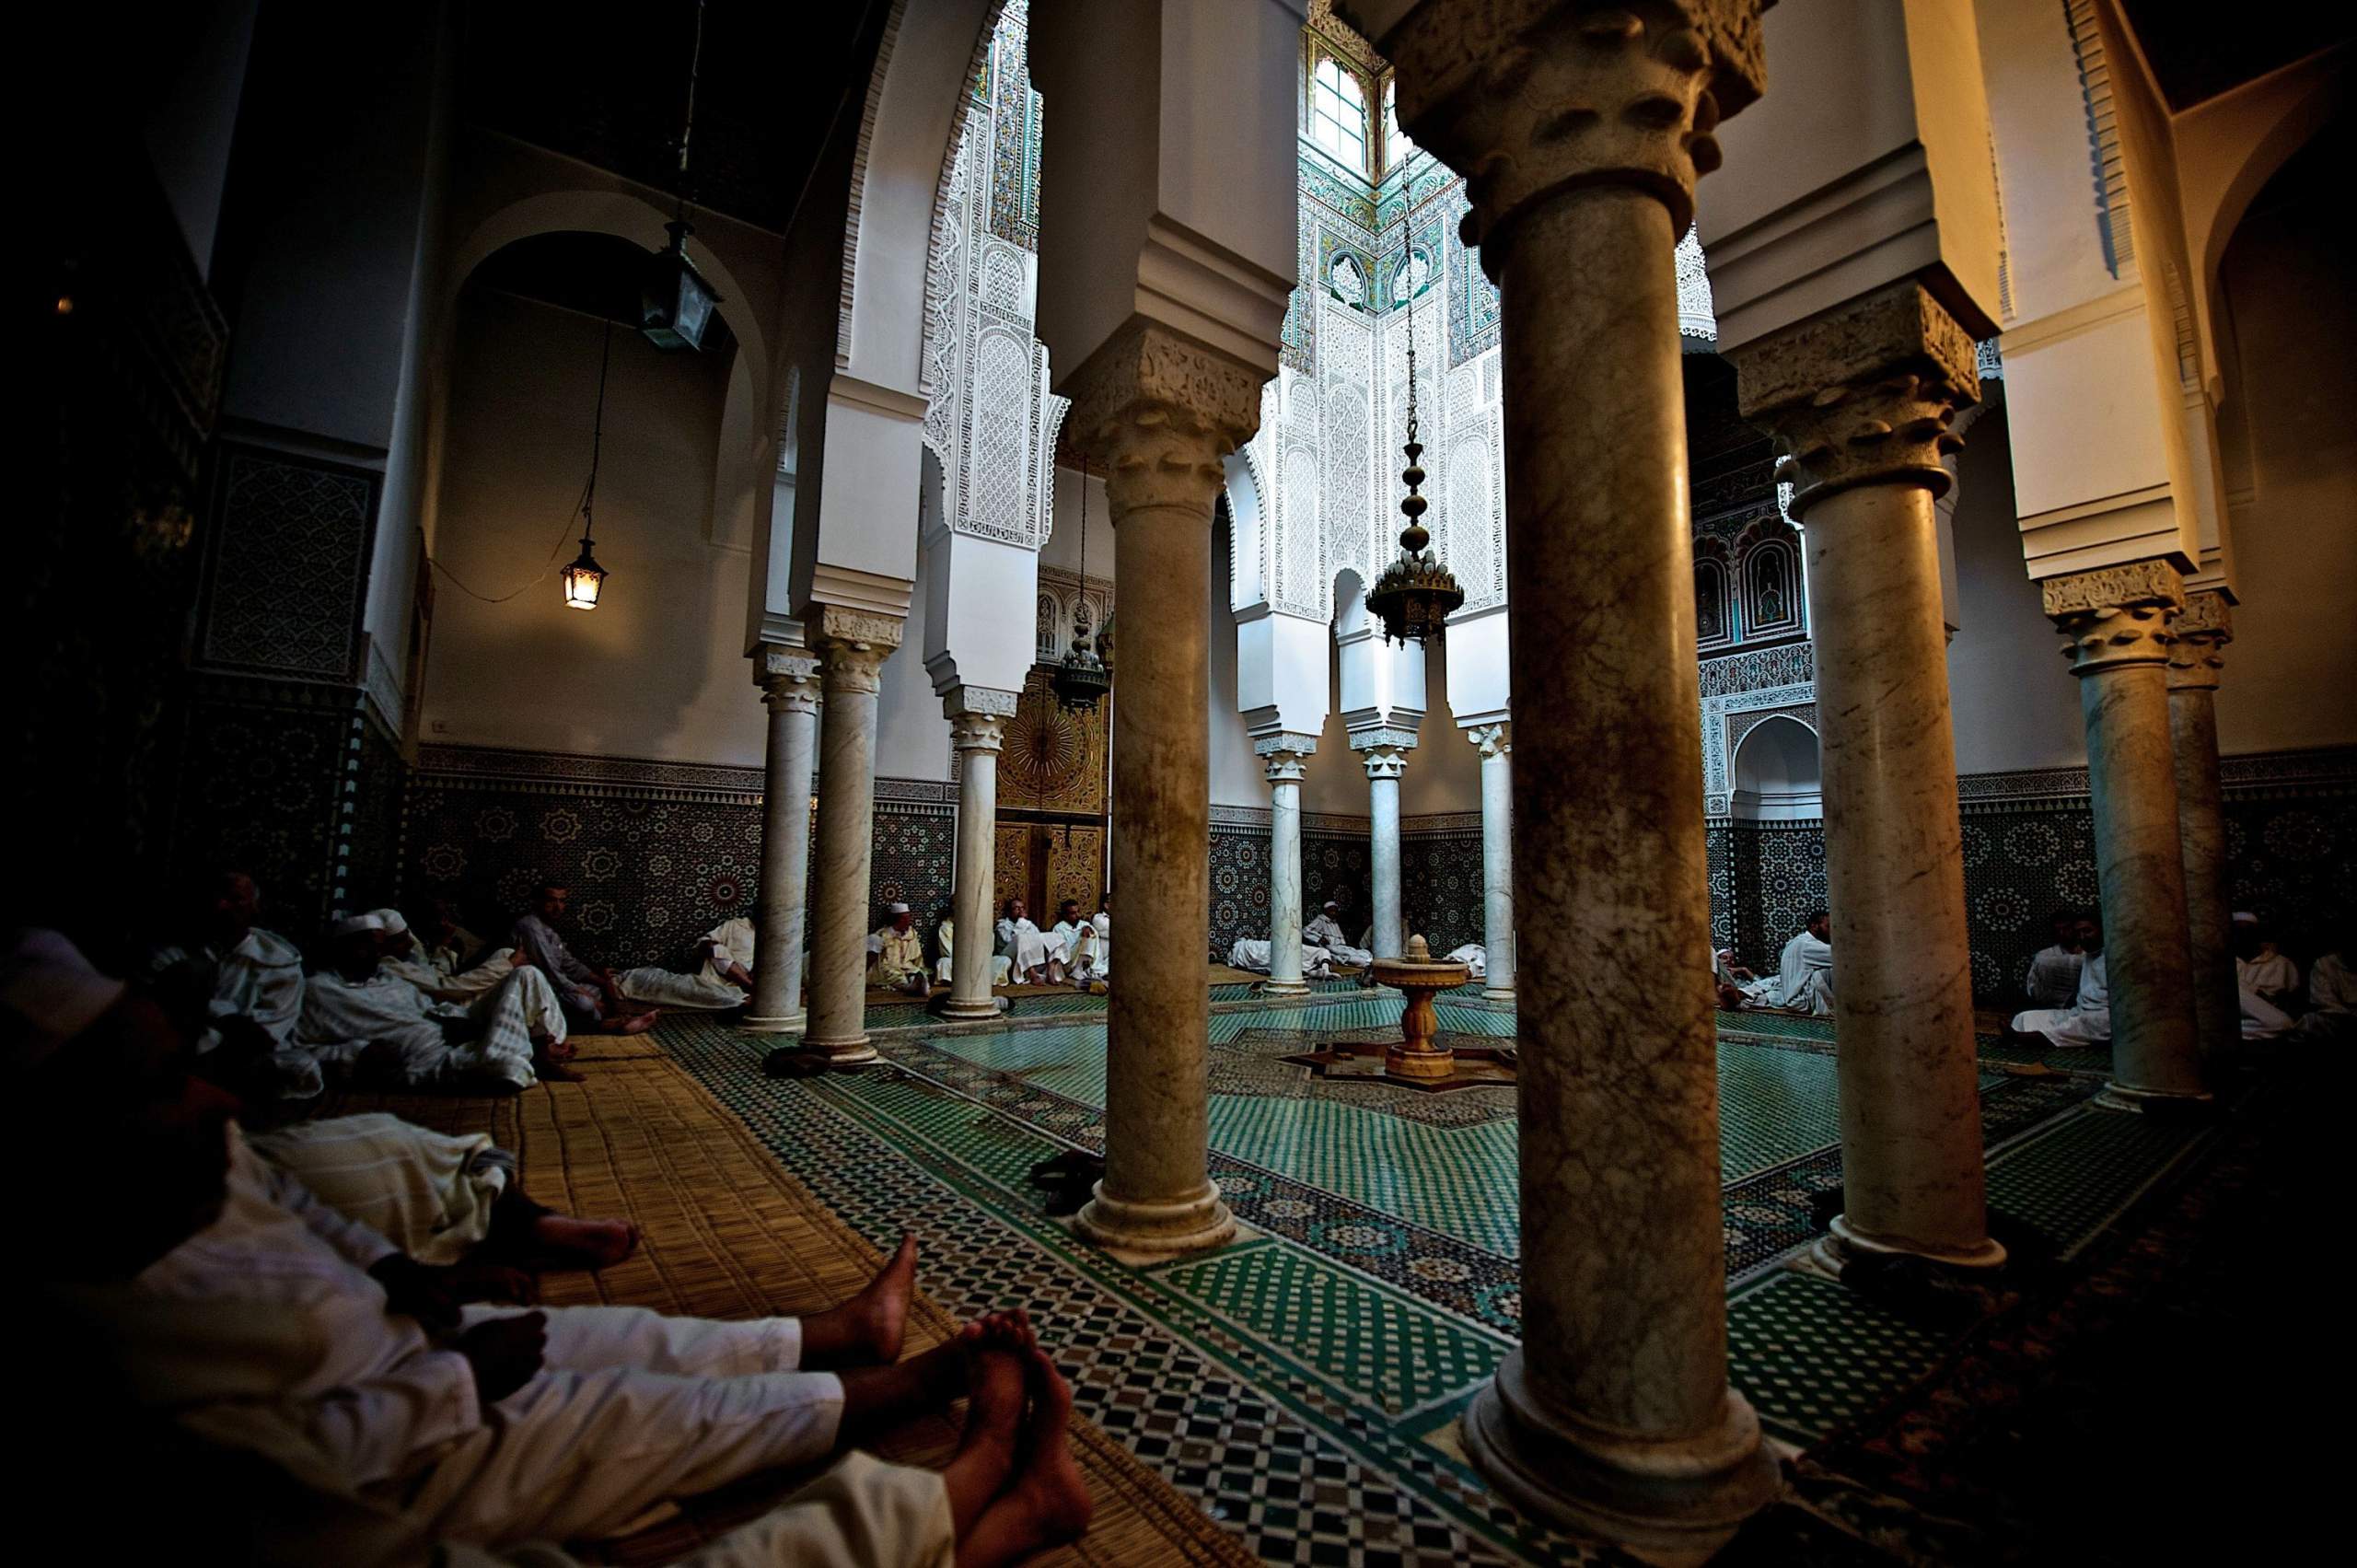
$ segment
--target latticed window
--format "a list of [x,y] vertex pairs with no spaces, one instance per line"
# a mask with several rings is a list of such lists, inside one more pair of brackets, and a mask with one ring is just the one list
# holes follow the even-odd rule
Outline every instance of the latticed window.
[[1384,88],[1382,115],[1384,167],[1387,171],[1402,166],[1416,151],[1415,145],[1401,127],[1398,120],[1396,81],[1387,81]]
[[1312,102],[1312,134],[1317,145],[1362,173],[1368,172],[1367,150],[1368,130],[1364,93],[1356,79],[1331,55],[1318,58],[1313,75]]

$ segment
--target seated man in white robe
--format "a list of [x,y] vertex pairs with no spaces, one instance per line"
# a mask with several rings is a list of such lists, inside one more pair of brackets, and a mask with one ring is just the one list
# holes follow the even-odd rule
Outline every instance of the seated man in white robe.
[[[953,950],[956,938],[954,916],[945,912],[936,927],[935,941],[938,957],[935,966],[935,977],[944,985],[950,983],[953,976]],[[993,954],[991,962],[991,982],[993,987],[1008,984],[1011,962],[1004,955]]]
[[692,957],[699,968],[688,973],[653,966],[641,966],[621,971],[617,978],[617,989],[632,1002],[699,1011],[726,1011],[743,1006],[752,989],[751,969],[757,935],[752,921],[739,915],[724,921],[697,940]]
[[1028,917],[1027,901],[1018,897],[1006,900],[996,925],[997,952],[1009,958],[1016,983],[1028,985],[1061,984],[1069,953],[1062,944],[1051,940]]
[[516,920],[510,943],[520,965],[526,961],[541,970],[554,989],[571,1028],[583,1032],[640,1033],[654,1026],[659,1016],[655,1009],[630,1000],[621,991],[619,972],[610,968],[591,967],[575,955],[555,926],[569,908],[569,890],[562,885],[547,884],[538,889],[532,912]]
[[895,901],[888,906],[888,922],[870,934],[865,944],[868,956],[866,981],[869,986],[923,996],[929,994],[930,986],[921,935],[917,930],[910,905]]
[[1086,989],[1101,978],[1097,960],[1098,935],[1093,921],[1083,919],[1078,900],[1065,900],[1059,909],[1057,923],[1047,935],[1051,945],[1061,943],[1069,957],[1067,967],[1069,978],[1081,989]]
[[1788,941],[1781,953],[1775,1005],[1782,1009],[1828,1017],[1834,1014],[1829,912],[1821,909],[1810,912],[1805,927]]
[[[954,1534],[981,1533],[1018,1486],[1051,1484],[1056,1505],[999,1519],[1006,1548],[1027,1550],[1077,1535],[1089,1510],[1063,1443],[1070,1395],[1018,1311],[979,1318],[942,1346],[900,1362],[917,1263],[912,1237],[863,1292],[813,1318],[718,1322],[601,1306],[529,1311],[458,1305],[442,1272],[410,1258],[254,1157],[218,1094],[180,1072],[162,1016],[142,999],[27,968],[20,945],[0,966],[0,1159],[19,1189],[99,1146],[73,1204],[39,1205],[16,1237],[49,1307],[93,1328],[127,1397],[212,1445],[264,1457],[315,1491],[383,1510],[427,1535],[485,1547],[611,1535],[657,1504],[826,1456],[839,1446],[970,1395],[967,1440],[941,1480]],[[1038,1404],[1032,1429],[1018,1434],[1027,1400]]]
[[2024,993],[2033,1009],[2061,1009],[2073,1006],[2085,954],[2078,935],[2078,911],[2067,909],[2056,912],[2051,918],[2052,942],[2031,958],[2026,973]]
[[1098,981],[1109,981],[1110,959],[1110,893],[1107,891],[1101,895],[1099,910],[1090,922],[1097,934],[1096,976]]
[[1333,967],[1363,970],[1373,961],[1370,947],[1350,944],[1339,921],[1342,912],[1338,900],[1329,900],[1324,904],[1319,914],[1305,925],[1303,935],[1305,943],[1323,949],[1329,955]]
[[2238,986],[2280,1013],[2296,1005],[2301,993],[2299,970],[2294,961],[2280,950],[2270,934],[2252,912],[2239,911],[2234,914],[2231,942],[2235,954]]
[[2076,923],[2081,945],[2085,956],[2073,1005],[2066,1009],[2032,1009],[2016,1014],[2010,1022],[2008,1032],[2015,1036],[2038,1036],[2053,1046],[2085,1049],[2107,1046],[2111,1037],[2110,1013],[2099,915],[2093,910],[2080,912]]
[[382,926],[380,945],[385,970],[410,983],[431,1000],[466,1004],[474,1001],[504,981],[516,969],[514,949],[503,947],[483,953],[479,961],[460,970],[461,953],[455,945],[440,945],[429,950],[398,909],[385,908],[369,912]]
[[482,1092],[511,1092],[528,1087],[539,1078],[578,1081],[554,1055],[565,1038],[565,1016],[544,973],[526,966],[470,1005],[428,1001],[415,987],[381,969],[378,946],[381,928],[373,916],[357,915],[337,922],[329,966],[310,977],[297,1031],[301,1042],[326,1062],[352,1068],[360,1077],[409,1086]]
[[1756,1006],[1773,1006],[1778,986],[1775,978],[1763,978],[1734,962],[1735,953],[1731,947],[1714,950],[1712,955],[1712,988],[1716,1005],[1723,1010],[1742,1010]]
[[1446,954],[1447,961],[1466,964],[1469,970],[1470,981],[1480,981],[1486,978],[1486,949],[1480,943],[1464,944]]
[[303,1005],[305,984],[300,951],[287,938],[258,926],[261,890],[250,876],[232,869],[212,879],[194,915],[187,940],[156,948],[148,957],[145,983],[190,1034],[199,1054],[224,1051],[238,1063],[238,1075],[254,1091],[290,1100],[319,1095],[324,1085],[316,1059],[295,1044],[295,1029]]
[[[1230,946],[1225,960],[1231,968],[1267,975],[1272,971],[1272,943],[1267,939],[1239,938]],[[1302,950],[1302,974],[1305,979],[1329,977],[1331,973],[1330,956],[1327,949],[1304,943]]]
[[2298,1033],[2302,1039],[2345,1044],[2357,1043],[2357,973],[2352,973],[2348,955],[2357,950],[2357,943],[2347,943],[2317,957],[2310,970],[2308,993],[2309,1010],[2299,1019]]

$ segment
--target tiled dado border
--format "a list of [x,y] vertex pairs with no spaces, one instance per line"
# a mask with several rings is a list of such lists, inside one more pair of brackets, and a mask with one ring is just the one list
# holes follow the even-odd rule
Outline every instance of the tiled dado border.
[[[1400,830],[1403,837],[1479,834],[1481,827],[1481,813],[1477,810],[1403,816]],[[1214,804],[1211,808],[1210,824],[1213,833],[1243,832],[1265,835],[1272,830],[1271,814],[1269,807]],[[1302,829],[1306,835],[1367,836],[1373,831],[1370,817],[1343,813],[1304,812]]]
[[[415,773],[444,784],[573,795],[607,795],[758,807],[766,785],[764,770],[754,767],[460,745],[425,745],[418,748]],[[956,783],[885,776],[875,780],[876,800],[903,807],[935,807],[954,814],[957,797]]]
[[[2357,745],[2245,754],[2221,757],[2221,780],[2225,792],[2237,797],[2258,799],[2357,791]],[[2081,766],[1958,775],[1960,805],[1965,812],[2038,805],[2084,805],[2091,795],[2088,770]]]

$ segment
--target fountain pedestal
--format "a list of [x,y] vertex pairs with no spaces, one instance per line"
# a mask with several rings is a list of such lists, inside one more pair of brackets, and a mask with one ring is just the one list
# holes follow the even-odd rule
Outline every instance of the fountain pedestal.
[[1405,996],[1401,1042],[1388,1047],[1385,1056],[1387,1074],[1420,1080],[1447,1079],[1455,1074],[1454,1051],[1434,1042],[1438,1021],[1434,1003],[1435,993],[1466,984],[1470,977],[1467,964],[1433,959],[1423,936],[1411,936],[1400,958],[1376,958],[1370,970],[1376,982],[1399,990]]

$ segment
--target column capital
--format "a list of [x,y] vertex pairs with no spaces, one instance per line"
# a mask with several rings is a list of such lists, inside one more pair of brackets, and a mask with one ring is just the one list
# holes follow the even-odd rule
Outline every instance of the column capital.
[[2223,593],[2212,588],[2188,594],[2184,609],[2177,615],[2170,628],[2174,639],[2168,653],[2168,684],[2170,690],[2216,690],[2220,684],[2223,667],[2223,646],[2233,639],[2230,608]]
[[816,606],[805,621],[813,646],[821,657],[824,689],[829,692],[873,693],[880,688],[880,666],[900,644],[906,623],[900,618],[830,605]]
[[1508,755],[1511,750],[1511,720],[1474,726],[1466,732],[1483,760]]
[[1262,758],[1265,779],[1271,784],[1299,784],[1305,778],[1306,752],[1292,750],[1277,750],[1259,753]]
[[1361,750],[1365,770],[1370,781],[1400,779],[1404,773],[1406,749],[1392,744],[1378,744],[1365,747],[1354,746],[1353,749]]
[[2150,558],[2046,579],[2041,584],[2044,611],[2067,639],[2061,652],[2073,662],[2073,674],[2084,675],[2116,667],[2165,663],[2174,640],[2169,621],[2186,604],[2179,570],[2163,559]]
[[1898,483],[1922,486],[1939,497],[1953,480],[1941,459],[1963,445],[1957,409],[1978,401],[1976,347],[1968,332],[1918,280],[1909,277],[1733,349],[1741,416],[1775,433],[1782,454],[1776,477],[1795,486],[1790,512],[1797,519],[1817,499],[1863,483]]
[[1254,755],[1266,758],[1281,754],[1289,754],[1304,758],[1316,752],[1318,736],[1297,732],[1279,731],[1256,738],[1253,743]]
[[752,661],[755,684],[761,690],[766,706],[772,713],[817,713],[819,692],[818,682],[821,661],[814,651],[778,645],[763,645],[755,651]]
[[1115,519],[1140,506],[1185,506],[1209,513],[1224,477],[1222,459],[1250,437],[1259,425],[1262,376],[1237,361],[1155,325],[1139,324],[1106,344],[1076,373],[1065,389],[1073,402],[1064,425],[1065,436],[1104,471]]
[[[1672,235],[1683,235],[1692,220],[1695,181],[1723,161],[1713,134],[1720,120],[1759,98],[1765,81],[1759,0],[1628,0],[1609,6],[1543,0],[1422,0],[1376,41],[1397,69],[1399,122],[1415,142],[1466,176],[1471,207],[1460,227],[1494,281],[1516,219],[1560,192],[1581,187],[1620,186],[1655,196],[1669,209]],[[1346,0],[1341,8],[1347,19],[1363,9]]]
[[942,694],[945,715],[954,723],[963,715],[989,716],[1002,719],[1013,717],[1019,707],[1019,693],[1013,691],[960,684]]
[[1382,749],[1402,751],[1415,749],[1418,738],[1416,730],[1390,726],[1374,726],[1351,731],[1348,738],[1348,744],[1351,749],[1363,752]]
[[1002,714],[965,712],[950,714],[950,731],[954,750],[960,754],[981,753],[996,753],[1002,750],[1006,716]]

